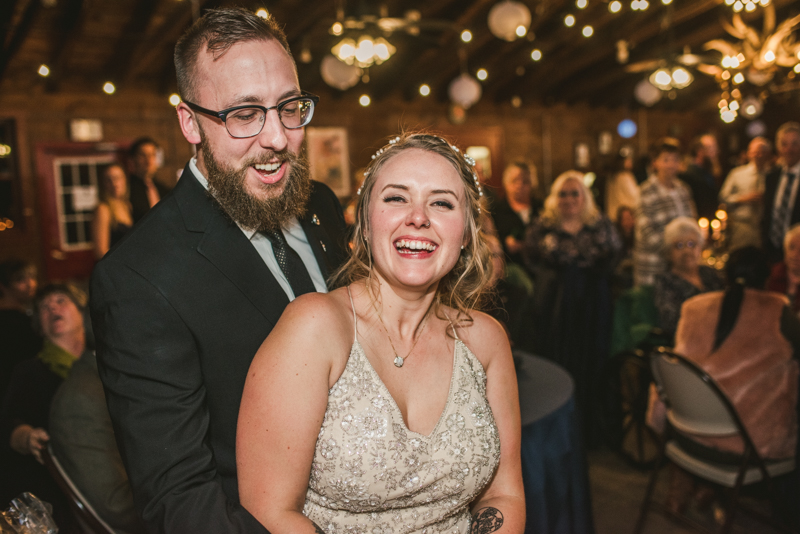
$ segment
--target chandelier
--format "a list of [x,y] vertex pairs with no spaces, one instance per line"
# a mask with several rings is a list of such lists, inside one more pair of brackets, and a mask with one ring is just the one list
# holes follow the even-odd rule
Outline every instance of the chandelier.
[[349,65],[355,65],[361,68],[367,68],[375,64],[379,65],[388,60],[396,52],[396,48],[383,37],[374,38],[368,34],[362,34],[357,41],[349,37],[345,37],[334,46],[331,51],[339,60]]
[[681,66],[675,66],[671,67],[662,67],[653,72],[649,78],[650,83],[664,91],[668,91],[672,89],[682,89],[689,86],[692,82],[695,79],[689,70]]

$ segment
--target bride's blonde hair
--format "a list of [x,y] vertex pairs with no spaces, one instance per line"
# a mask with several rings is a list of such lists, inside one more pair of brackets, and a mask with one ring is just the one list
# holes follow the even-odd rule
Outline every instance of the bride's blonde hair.
[[332,287],[340,287],[364,279],[372,296],[373,282],[373,259],[366,236],[369,230],[368,210],[376,180],[381,170],[389,160],[408,149],[421,149],[444,157],[454,168],[461,178],[466,194],[466,220],[464,248],[455,266],[439,281],[434,302],[437,314],[439,305],[445,305],[458,311],[463,320],[471,320],[470,311],[481,307],[486,299],[492,273],[491,252],[486,240],[485,223],[487,217],[486,204],[481,187],[474,169],[474,161],[442,137],[426,133],[404,133],[392,139],[374,155],[372,161],[364,173],[365,179],[360,189],[355,211],[355,220],[352,232],[352,249],[350,258],[331,278]]

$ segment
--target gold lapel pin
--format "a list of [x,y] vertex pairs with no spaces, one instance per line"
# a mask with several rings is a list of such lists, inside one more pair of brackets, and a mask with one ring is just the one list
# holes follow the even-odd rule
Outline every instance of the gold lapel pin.
[[313,214],[311,220],[312,223],[316,225],[320,225],[320,223],[319,219],[316,214]]
[[[326,246],[321,240],[320,243],[320,244],[324,252],[326,252],[327,251]],[[317,224],[319,224],[318,221]]]

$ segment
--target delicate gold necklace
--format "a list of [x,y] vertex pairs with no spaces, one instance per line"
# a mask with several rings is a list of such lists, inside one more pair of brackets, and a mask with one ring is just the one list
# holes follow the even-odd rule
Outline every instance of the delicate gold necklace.
[[401,368],[404,364],[405,359],[411,354],[421,338],[428,320],[432,306],[427,311],[420,328],[420,333],[414,342],[410,350],[405,357],[399,356],[394,346],[390,335],[387,328],[382,320],[381,313],[372,301],[372,305],[387,336],[395,356],[393,362],[397,368]]

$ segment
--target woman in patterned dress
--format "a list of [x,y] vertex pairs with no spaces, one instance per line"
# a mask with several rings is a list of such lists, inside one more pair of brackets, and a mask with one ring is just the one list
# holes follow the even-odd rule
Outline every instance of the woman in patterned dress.
[[306,532],[383,534],[396,533],[522,533],[525,515],[520,459],[520,421],[516,378],[508,340],[500,324],[477,310],[491,278],[490,252],[483,233],[482,193],[470,159],[442,138],[425,134],[403,134],[378,151],[366,173],[356,213],[352,257],[334,278],[335,292],[303,295],[290,305],[254,359],[246,383],[238,422],[237,459],[241,503],[273,534]]
[[610,278],[622,247],[621,240],[611,222],[597,210],[591,193],[583,182],[583,175],[576,171],[566,171],[554,181],[541,216],[528,230],[523,251],[529,270],[534,273],[535,282],[531,305],[530,336],[524,347],[565,367],[575,380],[576,401],[584,423],[584,435],[588,443],[597,444],[599,437],[598,403],[600,383],[598,379],[607,358],[610,346],[611,318]]

